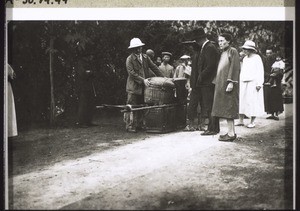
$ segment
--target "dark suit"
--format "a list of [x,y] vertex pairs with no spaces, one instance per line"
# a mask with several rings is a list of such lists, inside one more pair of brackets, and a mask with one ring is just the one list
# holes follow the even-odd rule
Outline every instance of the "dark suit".
[[[126,90],[128,94],[127,99],[127,104],[136,105],[144,103],[144,79],[155,76],[159,76],[163,77],[162,73],[159,69],[146,54],[142,54],[142,62],[135,53],[128,56],[126,62],[126,66],[128,74],[127,82],[126,86]],[[138,127],[142,127],[143,122],[143,112],[137,112],[133,113],[125,113],[124,118],[125,123],[126,121],[126,129],[131,131],[135,131]]]
[[209,118],[209,122],[208,129],[210,131],[219,132],[219,119],[211,116],[212,107],[213,103],[214,95],[214,85],[212,82],[216,75],[217,71],[218,64],[220,56],[218,51],[215,45],[208,41],[194,56],[192,62],[192,70],[190,82],[192,90],[190,100],[188,111],[188,116],[189,120],[193,120],[196,116],[198,103],[200,102],[201,108],[201,114],[202,118]]

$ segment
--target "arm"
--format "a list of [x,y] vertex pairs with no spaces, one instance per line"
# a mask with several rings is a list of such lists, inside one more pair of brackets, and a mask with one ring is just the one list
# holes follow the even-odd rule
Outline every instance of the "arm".
[[256,86],[258,87],[262,87],[264,80],[264,69],[262,61],[259,55],[256,60],[256,68],[257,70],[255,75],[256,81]]
[[236,49],[230,49],[229,54],[229,62],[230,60],[229,72],[227,78],[228,86],[227,84],[226,92],[230,92],[232,91],[234,87],[234,83],[236,83],[237,84],[239,80],[240,64],[239,55]]
[[240,66],[239,55],[236,49],[230,49],[229,54],[230,64],[229,71],[227,79],[228,82],[238,83],[239,79]]
[[148,58],[150,57],[147,57],[149,68],[154,72],[156,76],[164,77],[163,73],[159,70],[159,68],[151,61],[152,60]]
[[179,71],[180,65],[178,65],[175,70],[174,73],[173,78],[177,78],[179,74]]
[[135,71],[133,66],[131,57],[128,57],[126,61],[126,67],[128,74],[132,77],[134,81],[140,84],[143,84],[145,79],[143,77],[139,76],[139,74]]

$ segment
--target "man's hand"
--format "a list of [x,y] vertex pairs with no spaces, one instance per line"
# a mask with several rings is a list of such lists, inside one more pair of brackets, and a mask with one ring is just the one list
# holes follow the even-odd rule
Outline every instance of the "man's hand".
[[231,82],[229,82],[226,89],[226,92],[231,92],[233,89],[233,83]]
[[150,86],[151,84],[149,80],[150,79],[144,79],[144,85],[146,86]]
[[261,88],[261,86],[256,86],[256,90],[259,91]]

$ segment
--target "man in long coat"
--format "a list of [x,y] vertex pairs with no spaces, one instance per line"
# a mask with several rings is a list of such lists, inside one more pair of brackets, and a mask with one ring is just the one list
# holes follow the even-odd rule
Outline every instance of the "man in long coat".
[[77,71],[78,97],[79,95],[78,114],[78,126],[83,127],[96,126],[96,124],[92,123],[92,119],[96,106],[95,104],[96,96],[95,88],[93,82],[95,68],[93,64],[94,52],[88,51],[87,53],[82,55],[80,59],[78,60]]
[[[128,75],[126,87],[127,97],[127,104],[134,105],[144,104],[144,87],[151,85],[147,78],[151,77],[153,73],[157,76],[163,77],[162,73],[159,69],[146,54],[142,54],[142,48],[145,44],[141,42],[140,38],[133,38],[130,42],[130,46],[127,48],[131,50],[131,54],[127,57],[126,64]],[[142,129],[143,125],[143,111],[139,112],[132,112],[124,114],[124,120],[126,124],[126,130],[129,132],[137,132],[137,130]],[[150,71],[151,68],[152,74]]]
[[190,83],[192,89],[190,97],[190,102],[188,108],[188,117],[189,121],[193,121],[193,120],[197,115],[197,109],[198,103],[200,100],[201,110],[201,116],[209,118],[208,129],[200,135],[214,135],[220,132],[219,122],[219,118],[211,116],[212,106],[213,106],[214,92],[215,87],[213,81],[216,75],[219,58],[219,52],[215,45],[208,40],[205,33],[203,28],[199,28],[193,31],[192,35],[194,39],[200,47],[200,49],[194,57],[192,64],[192,69]]

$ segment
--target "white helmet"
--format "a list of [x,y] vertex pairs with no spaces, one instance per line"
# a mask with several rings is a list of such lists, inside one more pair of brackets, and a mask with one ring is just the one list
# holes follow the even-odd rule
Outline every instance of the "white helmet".
[[138,38],[133,38],[132,40],[131,38],[130,45],[128,48],[129,49],[137,47],[144,46],[145,44],[141,42],[142,41]]

